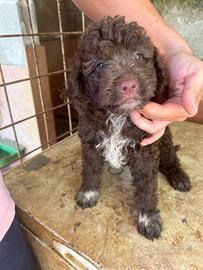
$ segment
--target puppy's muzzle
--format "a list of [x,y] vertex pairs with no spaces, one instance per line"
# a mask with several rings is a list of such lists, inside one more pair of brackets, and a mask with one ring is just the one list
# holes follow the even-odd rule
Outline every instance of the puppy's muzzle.
[[117,83],[117,88],[121,93],[122,95],[129,96],[134,95],[138,85],[137,84],[136,80],[134,79],[130,79],[132,80],[122,80],[118,82]]
[[138,92],[138,89],[139,85],[137,80],[133,78],[125,78],[123,79],[117,80],[116,85],[116,89],[117,93],[120,98],[118,99],[121,101],[126,101],[132,99],[133,99],[137,96]]

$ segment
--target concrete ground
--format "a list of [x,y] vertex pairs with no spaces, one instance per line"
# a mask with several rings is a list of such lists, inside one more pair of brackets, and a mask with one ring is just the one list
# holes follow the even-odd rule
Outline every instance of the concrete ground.
[[81,151],[79,139],[76,135],[47,150],[31,160],[11,171],[5,177],[6,183],[16,203],[19,216],[32,246],[37,256],[43,270],[87,269],[130,270],[144,269],[153,270],[161,269],[168,270],[198,270],[203,269],[203,176],[203,125],[186,122],[171,125],[175,144],[181,144],[181,149],[178,153],[184,168],[191,178],[192,188],[189,193],[181,193],[172,189],[166,181],[163,176],[159,175],[159,186],[158,190],[159,206],[163,223],[163,231],[160,239],[152,242],[139,235],[136,230],[136,225],[131,213],[131,207],[133,200],[130,175],[127,169],[121,175],[113,176],[106,169],[104,172],[100,200],[95,208],[82,210],[76,206],[74,198],[81,181]]

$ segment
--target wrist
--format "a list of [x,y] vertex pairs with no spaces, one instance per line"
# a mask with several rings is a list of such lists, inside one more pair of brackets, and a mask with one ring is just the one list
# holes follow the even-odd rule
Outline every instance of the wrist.
[[158,46],[160,53],[161,58],[164,59],[165,59],[179,52],[186,52],[192,55],[192,50],[182,36],[179,34],[172,28],[167,25],[165,27],[165,31],[163,31],[161,32],[159,37],[157,37],[157,41],[155,45]]
[[160,57],[160,59],[163,64],[165,63],[166,64],[169,60],[170,62],[170,59],[177,55],[193,55],[192,52],[192,51],[189,47],[189,49],[186,47],[177,46],[177,47],[172,48],[165,52],[165,54],[161,54]]

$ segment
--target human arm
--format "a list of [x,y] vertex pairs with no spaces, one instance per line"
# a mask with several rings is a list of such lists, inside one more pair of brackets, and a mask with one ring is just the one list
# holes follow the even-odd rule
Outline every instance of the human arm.
[[97,21],[108,15],[114,16],[119,15],[124,15],[127,22],[135,21],[146,29],[148,34],[157,48],[158,48],[162,56],[169,52],[173,49],[174,51],[179,49],[186,50],[191,53],[191,49],[189,48],[187,44],[184,40],[175,30],[168,26],[160,15],[149,0],[125,0],[127,1],[119,0],[115,1],[107,0],[73,0],[74,3],[90,18],[94,21]]

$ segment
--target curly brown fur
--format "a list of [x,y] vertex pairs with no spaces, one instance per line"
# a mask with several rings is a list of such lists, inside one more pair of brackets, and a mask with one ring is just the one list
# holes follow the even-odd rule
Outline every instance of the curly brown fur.
[[151,100],[157,97],[163,90],[166,83],[166,78],[160,63],[158,51],[152,44],[144,29],[135,23],[126,24],[124,18],[118,16],[113,18],[107,17],[100,21],[89,26],[84,33],[81,39],[78,53],[73,62],[70,77],[68,95],[79,115],[79,131],[83,152],[83,169],[82,173],[83,179],[82,185],[76,196],[77,204],[83,208],[95,206],[99,195],[99,188],[104,160],[110,162],[111,166],[118,168],[128,165],[131,170],[134,188],[134,211],[137,222],[138,231],[149,239],[159,238],[161,231],[161,222],[157,206],[157,174],[159,169],[165,175],[172,186],[181,191],[188,191],[190,187],[189,178],[181,168],[172,141],[169,128],[161,140],[143,148],[139,146],[140,140],[148,135],[133,124],[130,119],[129,112],[140,109]]

